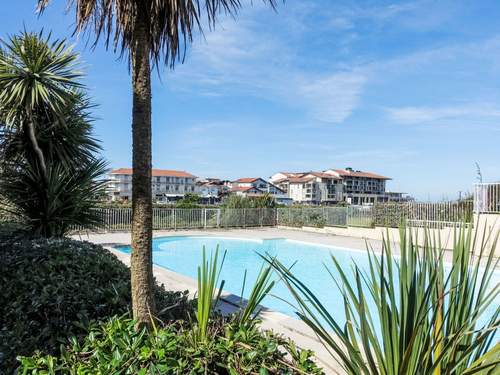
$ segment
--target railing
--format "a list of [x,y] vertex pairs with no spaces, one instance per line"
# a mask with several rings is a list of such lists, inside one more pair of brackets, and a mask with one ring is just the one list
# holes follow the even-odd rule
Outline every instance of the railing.
[[486,183],[476,184],[474,187],[474,212],[479,213],[500,213],[500,182],[496,183]]
[[[275,209],[258,208],[234,209],[227,209],[221,208],[213,209],[209,208],[191,209],[165,208],[153,208],[153,230],[162,230],[194,229],[213,228],[236,227],[251,227],[272,226],[276,226],[276,213]],[[96,227],[91,229],[95,231],[130,231],[132,220],[132,208],[95,208],[101,219],[101,224]],[[76,227],[74,231],[81,231],[85,229]]]
[[[215,228],[277,226],[275,225],[298,227],[308,226],[312,227],[339,226],[372,227],[376,226],[397,227],[404,221],[411,226],[427,226],[434,228],[454,227],[459,223],[472,223],[472,201],[462,201],[458,202],[430,203],[411,202],[407,203],[386,203],[367,206],[305,207],[246,209],[206,208],[194,209],[164,208],[153,208],[153,230],[173,230]],[[132,208],[96,208],[102,223],[91,230],[100,231],[130,231],[132,220]],[[75,228],[76,232],[84,228]]]
[[465,222],[443,221],[416,220],[408,220],[407,223],[410,227],[418,227],[432,229],[456,228],[461,228],[463,227],[468,228],[473,223],[469,222]]
[[404,220],[409,224],[420,222],[440,222],[447,227],[446,223],[470,223],[473,219],[473,202],[468,199],[463,201],[457,201],[433,203],[414,202],[400,203],[391,203],[375,204],[373,207],[373,219],[376,226],[398,227]]

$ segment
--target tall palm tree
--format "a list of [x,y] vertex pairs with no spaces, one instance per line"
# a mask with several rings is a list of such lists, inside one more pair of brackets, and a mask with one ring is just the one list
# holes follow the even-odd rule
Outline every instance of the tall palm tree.
[[[152,202],[151,177],[151,67],[163,63],[173,68],[177,60],[183,60],[187,45],[192,42],[193,32],[202,31],[202,17],[206,17],[210,28],[214,26],[219,15],[226,14],[235,15],[242,5],[240,0],[70,0],[68,4],[74,4],[76,8],[76,32],[88,30],[95,33],[95,44],[102,37],[105,41],[106,47],[112,47],[127,57],[132,69],[133,104],[132,115],[133,156],[132,199],[132,240],[131,273],[133,314],[139,326],[149,326],[151,320],[150,316],[155,310],[152,288],[153,283],[152,262]],[[38,0],[40,11],[46,7],[50,0]],[[274,8],[276,0],[263,0]]]

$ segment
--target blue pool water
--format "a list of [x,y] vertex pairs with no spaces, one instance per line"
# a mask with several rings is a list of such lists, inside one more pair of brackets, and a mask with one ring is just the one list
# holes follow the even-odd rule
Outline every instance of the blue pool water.
[[[352,275],[351,269],[354,262],[363,270],[368,270],[368,259],[366,251],[343,249],[285,239],[257,240],[201,236],[178,236],[153,239],[153,260],[155,264],[193,278],[197,278],[197,267],[201,262],[203,246],[207,251],[207,255],[218,246],[222,252],[227,249],[227,253],[221,275],[221,279],[225,280],[224,289],[236,295],[241,295],[245,270],[248,272],[244,297],[248,296],[260,270],[263,261],[258,254],[267,254],[277,257],[284,265],[289,266],[295,263],[292,271],[318,296],[320,300],[339,321],[344,322],[345,318],[342,297],[326,269],[324,263],[333,271],[335,271],[329,254],[333,253],[348,275]],[[295,317],[295,309],[281,299],[294,303],[293,299],[285,285],[281,282],[274,287],[272,294],[263,301],[263,305],[273,310]],[[497,300],[484,315],[491,316],[500,302]],[[500,282],[500,274],[497,270],[492,281],[492,286]],[[131,252],[130,247],[118,247],[120,251]]]

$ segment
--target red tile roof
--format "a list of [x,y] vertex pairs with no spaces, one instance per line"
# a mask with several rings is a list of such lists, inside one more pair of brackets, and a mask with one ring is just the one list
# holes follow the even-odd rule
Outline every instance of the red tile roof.
[[[152,176],[155,177],[161,176],[174,177],[178,177],[195,178],[196,176],[184,171],[170,170],[156,169],[152,169]],[[132,168],[120,168],[118,169],[113,170],[109,173],[113,174],[126,175],[132,175]]]
[[260,179],[260,178],[256,177],[258,178],[242,178],[238,179],[235,181],[233,182],[240,183],[251,183],[256,181]]
[[251,190],[255,190],[259,191],[261,190],[252,186],[247,187],[233,186],[230,191],[235,192],[239,191],[243,192]]
[[390,178],[372,173],[371,172],[355,171],[336,169],[331,169],[336,172],[342,177],[363,177],[368,178],[379,179],[390,180]]

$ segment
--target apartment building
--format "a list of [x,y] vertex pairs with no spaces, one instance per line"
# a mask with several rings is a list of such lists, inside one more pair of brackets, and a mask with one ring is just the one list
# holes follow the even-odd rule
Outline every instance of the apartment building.
[[312,172],[289,173],[287,172],[280,172],[270,177],[271,181],[286,192],[287,196],[296,202],[312,204],[325,203],[334,203],[342,200],[342,178],[321,172]]
[[[152,188],[153,200],[157,202],[164,202],[175,201],[182,198],[187,193],[196,193],[196,186],[195,182],[196,176],[184,171],[157,169],[152,169]],[[126,201],[132,199],[132,168],[120,168],[110,171],[107,187],[107,191],[112,201]]]
[[356,171],[351,168],[344,169],[329,169],[322,172],[298,172],[294,173],[286,172],[280,172],[271,176],[271,181],[285,191],[290,198],[297,202],[309,204],[331,204],[344,201],[350,204],[371,204],[378,202],[400,201],[405,199],[402,193],[386,192],[386,181],[391,179],[390,178],[370,172]]
[[349,168],[343,169],[328,169],[323,173],[331,174],[342,179],[344,200],[348,203],[357,205],[368,204],[372,204],[377,202],[404,201],[403,193],[389,192],[386,191],[386,182],[392,178],[369,172],[362,171]]

